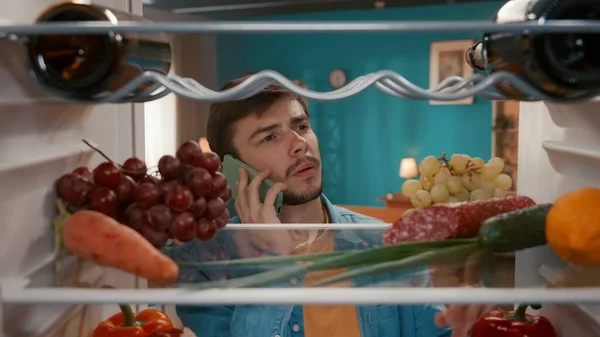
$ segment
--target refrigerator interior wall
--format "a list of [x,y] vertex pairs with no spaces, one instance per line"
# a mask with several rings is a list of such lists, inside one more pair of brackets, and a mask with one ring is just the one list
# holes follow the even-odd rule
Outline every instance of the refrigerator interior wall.
[[[31,273],[33,285],[51,285],[54,279],[51,261],[53,252],[53,230],[49,220],[55,214],[53,188],[56,179],[79,165],[94,166],[103,160],[80,140],[85,139],[98,146],[111,158],[120,162],[133,155],[144,158],[143,105],[122,104],[114,105],[82,106],[57,102],[46,96],[32,85],[24,63],[25,52],[17,43],[2,40],[3,55],[0,59],[0,78],[2,85],[0,92],[0,186],[3,192],[0,208],[3,219],[2,231],[0,235],[0,278]],[[13,322],[4,325],[4,336],[17,337],[35,337],[44,332],[43,336],[71,337],[79,327],[69,323],[69,331],[51,329],[52,324],[70,320],[85,323],[83,336],[87,336],[90,329],[102,319],[119,310],[116,305],[91,307],[84,310],[79,307],[52,305],[33,305],[29,306],[4,306],[2,318]],[[2,6],[5,11],[0,16],[3,22],[31,24],[42,10],[56,1],[40,0],[5,0]],[[80,282],[124,288],[135,288],[138,282],[135,278],[115,270],[87,265],[82,267]],[[133,10],[141,14],[142,0],[103,0],[93,2],[126,11]],[[86,313],[85,322],[79,319],[82,312]]]
[[[518,193],[531,197],[538,203],[552,202],[561,195],[573,190],[586,187],[600,187],[600,115],[597,110],[600,106],[600,101],[590,101],[583,103],[564,105],[522,102],[520,106],[518,188]],[[547,306],[542,309],[543,314],[551,318],[559,330],[560,336],[587,337],[600,336],[600,306],[574,306]],[[544,286],[547,282],[539,273],[540,266],[560,269],[563,265],[550,249],[544,247],[517,253],[516,266],[516,287]]]

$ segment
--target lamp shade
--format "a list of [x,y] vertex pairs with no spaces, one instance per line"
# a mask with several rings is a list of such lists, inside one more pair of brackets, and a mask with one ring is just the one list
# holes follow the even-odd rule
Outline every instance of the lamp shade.
[[202,152],[211,152],[211,149],[209,144],[206,138],[205,137],[201,137],[199,141],[199,144],[201,148]]
[[401,161],[399,169],[399,176],[403,178],[410,179],[415,177],[418,176],[418,169],[417,164],[415,159],[410,157],[408,158],[403,158]]

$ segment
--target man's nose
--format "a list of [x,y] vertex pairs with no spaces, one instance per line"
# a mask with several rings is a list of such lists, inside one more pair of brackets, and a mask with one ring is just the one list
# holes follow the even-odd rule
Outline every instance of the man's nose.
[[293,138],[292,142],[290,146],[289,155],[293,157],[296,157],[304,155],[307,151],[308,146],[306,140],[296,132],[293,132]]

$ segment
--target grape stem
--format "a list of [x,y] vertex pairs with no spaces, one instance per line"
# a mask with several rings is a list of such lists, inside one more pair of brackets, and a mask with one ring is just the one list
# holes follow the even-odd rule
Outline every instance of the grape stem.
[[438,158],[438,161],[442,161],[444,163],[441,165],[447,167],[451,174],[452,175],[456,175],[456,173],[453,168],[449,161],[446,157],[446,152],[443,152],[441,157]]
[[83,139],[82,141],[88,146],[103,157],[108,161],[113,163],[117,165],[123,172],[133,174],[137,174],[138,172],[128,170],[124,169],[122,165],[114,161],[98,148],[90,144],[87,140]]
[[[446,166],[451,173],[451,175],[455,175],[453,176],[459,175],[454,170],[448,159],[446,157],[446,152],[443,152],[441,157],[437,158],[438,160],[443,162],[442,166]],[[467,165],[467,171],[463,173],[471,174],[469,173],[480,173],[478,169],[474,167],[473,168],[473,164],[470,159]]]
[[103,157],[107,160],[117,165],[122,168],[122,165],[119,164],[114,161],[110,158],[102,151],[96,147],[90,144],[87,140],[83,139],[82,141],[88,146]]
[[446,164],[450,169],[451,167],[451,166],[447,158],[446,157],[446,152],[443,152],[441,157],[438,158],[439,161],[443,161],[445,165]]

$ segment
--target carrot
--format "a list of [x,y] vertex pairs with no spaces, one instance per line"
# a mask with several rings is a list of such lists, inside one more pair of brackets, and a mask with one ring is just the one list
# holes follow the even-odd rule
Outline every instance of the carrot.
[[81,210],[67,217],[62,228],[62,241],[66,248],[74,255],[80,258],[94,261],[100,265],[116,268],[139,276],[158,283],[171,283],[175,281],[179,273],[179,267],[174,261],[162,253],[136,231],[99,212],[88,210]]

